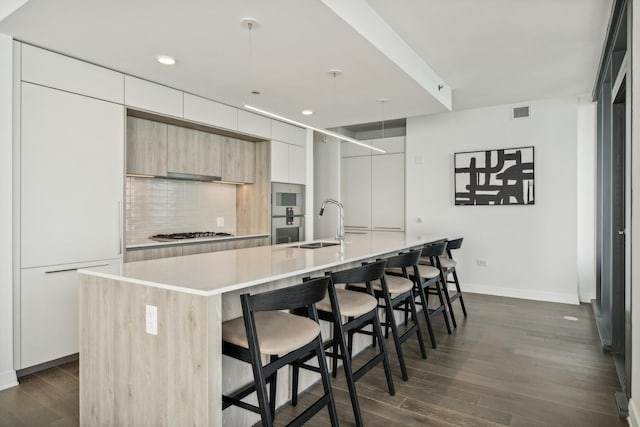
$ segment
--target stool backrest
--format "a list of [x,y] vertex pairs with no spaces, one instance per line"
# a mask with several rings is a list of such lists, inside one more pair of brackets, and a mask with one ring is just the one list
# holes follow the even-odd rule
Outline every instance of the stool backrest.
[[422,251],[422,257],[438,257],[443,255],[448,242],[444,241],[446,242],[441,242],[425,245]]
[[448,251],[458,249],[460,248],[462,244],[463,238],[459,238],[454,240],[449,240],[447,243],[447,249]]
[[275,290],[252,295],[248,294],[241,295],[242,306],[252,312],[259,311],[284,310],[291,310],[297,308],[309,307],[324,298],[330,281],[330,277],[318,277],[320,278],[310,279],[302,284]]
[[380,260],[365,265],[338,272],[332,272],[330,275],[334,284],[345,283],[361,283],[370,282],[381,279],[384,275],[384,271],[387,261],[385,260]]
[[418,264],[419,259],[421,254],[421,250],[419,249],[417,250],[413,250],[409,252],[403,253],[386,259],[387,263],[385,268],[404,268],[413,266]]

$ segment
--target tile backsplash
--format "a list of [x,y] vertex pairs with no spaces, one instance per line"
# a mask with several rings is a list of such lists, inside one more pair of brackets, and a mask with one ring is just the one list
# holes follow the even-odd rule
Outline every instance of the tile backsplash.
[[[153,235],[181,232],[206,231],[226,232],[235,234],[236,228],[236,185],[151,178],[126,177],[126,231],[128,240],[147,238]],[[224,227],[216,227],[218,217],[224,217]]]

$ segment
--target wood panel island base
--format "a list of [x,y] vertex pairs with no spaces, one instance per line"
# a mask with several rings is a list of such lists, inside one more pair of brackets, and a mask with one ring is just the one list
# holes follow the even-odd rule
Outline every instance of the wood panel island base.
[[[342,245],[311,249],[289,246],[268,246],[130,263],[78,271],[81,275],[80,298],[80,425],[157,426],[189,425],[196,426],[251,425],[259,420],[257,415],[236,407],[222,411],[221,395],[252,381],[250,366],[221,356],[221,322],[241,315],[239,295],[246,292],[255,293],[299,283],[307,276],[315,276],[352,267],[368,261],[439,240],[442,236],[384,232],[373,232],[368,234],[349,234]],[[308,387],[320,378],[311,372],[300,378],[300,389]],[[277,406],[290,400],[288,387],[278,387]],[[277,378],[283,385],[290,381],[285,369]],[[371,342],[363,338],[355,348],[363,348]],[[328,326],[323,324],[322,334],[330,334]],[[154,306],[158,321],[153,320]]]

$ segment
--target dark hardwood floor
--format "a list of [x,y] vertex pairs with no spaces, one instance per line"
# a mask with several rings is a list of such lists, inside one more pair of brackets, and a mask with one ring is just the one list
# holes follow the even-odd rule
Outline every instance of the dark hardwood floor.
[[[625,426],[627,422],[618,418],[613,393],[618,390],[616,372],[611,357],[601,351],[590,305],[575,306],[470,294],[464,294],[470,316],[464,321],[459,306],[455,303],[459,321],[458,330],[451,336],[447,335],[442,322],[436,323],[438,344],[437,350],[429,349],[427,360],[421,359],[415,339],[409,340],[403,347],[410,367],[408,382],[402,382],[392,343],[388,340],[396,388],[395,396],[387,395],[383,370],[377,367],[357,383],[365,423],[369,426],[395,425],[416,426]],[[0,392],[0,426],[78,426],[78,366],[76,362],[21,378],[20,386]],[[339,374],[333,383],[341,426],[353,425],[353,418],[343,375]],[[318,385],[302,395],[299,408],[303,408],[320,393]],[[298,409],[286,406],[278,412],[277,423],[283,423]],[[328,426],[328,416],[323,412],[308,422],[312,426]],[[564,320],[563,316],[577,316],[577,321]]]

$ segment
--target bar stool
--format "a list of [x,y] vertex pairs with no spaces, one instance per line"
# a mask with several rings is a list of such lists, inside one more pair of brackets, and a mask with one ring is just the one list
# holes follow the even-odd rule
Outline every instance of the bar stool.
[[[439,257],[443,255],[446,247],[446,242],[436,242],[438,243],[428,244],[422,249],[421,258],[417,266],[417,274],[414,278],[415,290],[420,299],[416,303],[422,306],[431,340],[432,348],[437,348],[435,336],[433,329],[431,320],[440,314],[442,314],[448,334],[452,333],[451,325],[447,311],[447,307],[451,307],[451,303],[440,276],[440,270],[437,266]],[[429,308],[429,295],[433,295],[438,297],[439,306]]]
[[[318,314],[320,319],[332,322],[333,326],[333,338],[324,342],[324,347],[333,349],[326,355],[333,358],[333,375],[336,376],[338,359],[342,360],[356,425],[363,426],[363,422],[356,389],[355,382],[361,378],[378,363],[382,362],[386,378],[389,395],[394,395],[395,391],[388,358],[377,310],[378,302],[374,295],[372,283],[383,278],[386,261],[382,260],[355,268],[333,273],[327,273],[331,278],[327,294],[323,300],[317,303]],[[356,332],[377,337],[379,352],[354,372],[352,365],[352,351],[353,337]],[[295,407],[297,401],[298,377],[298,363],[293,364],[292,403]],[[358,283],[365,283],[367,293],[352,290],[336,288],[338,284],[352,285]],[[366,331],[362,329],[369,325],[373,325],[373,331]],[[347,333],[348,340],[344,341]]]
[[[385,309],[385,321],[381,323],[385,328],[385,336],[388,336],[388,330],[391,329],[403,380],[409,380],[401,344],[414,334],[417,336],[419,346],[422,358],[426,360],[427,356],[422,336],[422,332],[418,320],[413,291],[414,284],[407,274],[407,268],[416,266],[421,255],[419,250],[402,254],[386,259],[386,269],[400,269],[402,275],[384,275],[378,280],[371,284],[376,298],[384,303],[377,306]],[[394,314],[395,309],[405,312],[405,324],[407,312],[411,312],[413,325],[401,334],[398,329]],[[367,291],[364,283],[349,283],[348,289]],[[376,338],[374,334],[374,346]]]
[[[329,411],[332,426],[338,426],[336,410],[330,382],[315,304],[324,298],[330,282],[329,277],[321,277],[299,285],[253,295],[245,294],[240,296],[243,313],[243,317],[224,322],[222,326],[223,354],[251,364],[254,376],[254,382],[230,395],[222,397],[224,409],[233,404],[261,415],[262,426],[272,426],[275,413],[277,370],[299,359],[316,357],[320,365],[313,370],[320,373],[325,394],[289,424],[302,425],[326,406]],[[307,318],[278,310],[290,310],[303,307],[310,316]],[[257,395],[259,406],[252,405],[241,400],[255,391]],[[263,366],[261,355],[269,355],[269,362]],[[266,383],[270,383],[270,391],[267,395]]]
[[[456,261],[453,259],[451,251],[461,248],[463,238],[459,238],[457,239],[447,241],[446,248],[446,256],[442,256],[438,257],[439,266],[441,273],[441,275],[449,301],[449,306],[453,321],[453,311],[451,306],[451,302],[459,299],[464,316],[467,317],[467,313],[462,294],[456,269]],[[447,285],[450,283],[455,284],[456,290],[453,294],[449,294]],[[449,275],[453,275],[453,280],[451,281],[447,279]],[[456,327],[455,319],[454,322],[454,327]]]

